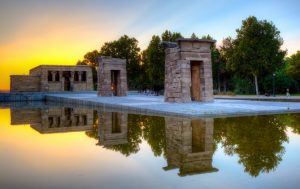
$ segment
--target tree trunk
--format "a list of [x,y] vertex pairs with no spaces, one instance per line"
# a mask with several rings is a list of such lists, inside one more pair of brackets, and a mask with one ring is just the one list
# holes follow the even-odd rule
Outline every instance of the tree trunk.
[[217,75],[218,79],[217,83],[218,81],[218,92],[220,95],[221,89],[220,77],[220,73],[218,71],[218,77]]
[[254,76],[254,80],[255,84],[256,95],[259,95],[259,91],[258,84],[257,75],[252,75]]
[[223,80],[223,90],[226,94],[227,90],[227,80],[226,75],[224,75]]

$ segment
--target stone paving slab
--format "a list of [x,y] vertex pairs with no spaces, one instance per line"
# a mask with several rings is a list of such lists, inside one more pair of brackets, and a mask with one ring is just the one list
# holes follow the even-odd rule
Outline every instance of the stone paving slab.
[[273,101],[290,102],[300,102],[300,96],[290,96],[278,95],[274,96],[254,95],[235,95],[231,96],[227,95],[215,95],[214,98],[217,99],[224,99],[241,100],[248,100],[265,101]]
[[216,99],[212,102],[201,102],[179,103],[164,102],[163,96],[149,96],[134,94],[124,97],[99,97],[94,93],[86,93],[74,94],[70,93],[68,94],[50,94],[46,95],[46,100],[49,101],[70,104],[83,105],[93,107],[104,107],[144,114],[167,116],[181,116],[193,118],[194,117],[215,117],[232,116],[249,115],[266,114],[289,113],[300,112],[300,103],[296,102],[276,102],[266,101],[240,100],[220,99]]

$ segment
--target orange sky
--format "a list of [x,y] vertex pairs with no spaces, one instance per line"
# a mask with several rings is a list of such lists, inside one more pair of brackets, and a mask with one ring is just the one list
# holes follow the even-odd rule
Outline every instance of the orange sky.
[[47,24],[43,23],[43,20],[37,21],[34,19],[30,19],[21,24],[21,31],[17,32],[5,42],[0,44],[0,58],[1,56],[0,69],[0,90],[9,90],[9,75],[14,74],[28,74],[30,69],[41,64],[76,64],[77,61],[82,58],[85,53],[94,49],[99,49],[101,44],[107,40],[113,40],[116,36],[107,31],[99,30],[94,30],[90,27],[88,28],[80,27],[80,25],[76,26],[76,23],[65,20],[61,22],[56,22],[57,18],[52,18],[48,20]]

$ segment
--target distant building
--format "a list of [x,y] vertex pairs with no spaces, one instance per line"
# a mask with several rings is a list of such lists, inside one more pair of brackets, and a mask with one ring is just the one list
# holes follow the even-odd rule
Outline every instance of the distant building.
[[92,71],[91,67],[84,65],[69,66],[61,65],[40,65],[30,70],[30,75],[11,75],[10,80],[11,92],[34,92],[57,91],[86,91],[93,90],[93,80]]

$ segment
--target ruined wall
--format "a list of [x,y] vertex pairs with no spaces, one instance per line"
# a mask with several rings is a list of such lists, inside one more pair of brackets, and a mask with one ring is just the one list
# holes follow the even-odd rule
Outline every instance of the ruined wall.
[[118,86],[117,90],[118,92],[117,96],[127,96],[127,89],[128,91],[127,82],[127,81],[126,60],[122,59],[106,57],[99,57],[98,60],[99,64],[98,75],[98,96],[112,96],[113,94],[112,88],[111,73],[112,70],[118,70],[120,71],[120,75],[118,79]]
[[178,41],[178,46],[171,48],[167,48],[165,51],[166,56],[165,61],[165,101],[170,102],[191,102],[191,61],[199,61],[201,69],[200,72],[200,81],[201,83],[200,96],[201,101],[209,101],[213,100],[213,90],[212,73],[211,56],[210,45],[215,41],[205,40],[200,40],[182,39]]
[[[30,75],[34,75],[35,76],[37,75],[41,77],[40,87],[40,91],[65,91],[65,82],[64,72],[70,72],[70,76],[69,79],[72,86],[72,90],[70,91],[89,91],[93,90],[93,82],[92,69],[88,66],[68,66],[42,65],[30,70]],[[75,82],[75,72],[80,73],[79,80]],[[81,76],[84,71],[86,74],[86,80],[84,81],[81,80]],[[49,73],[53,75],[52,76],[53,80],[49,81],[48,77]],[[58,80],[55,80],[55,76],[57,73],[59,77]]]
[[17,75],[16,75],[11,75],[10,78],[10,88],[11,92],[35,92],[40,91],[40,77],[38,76]]

